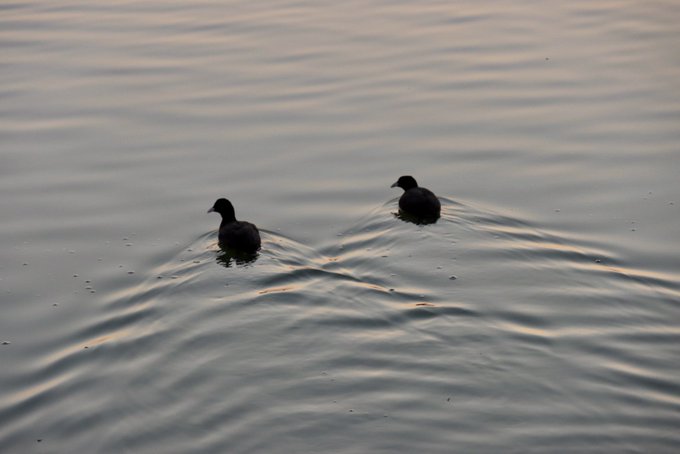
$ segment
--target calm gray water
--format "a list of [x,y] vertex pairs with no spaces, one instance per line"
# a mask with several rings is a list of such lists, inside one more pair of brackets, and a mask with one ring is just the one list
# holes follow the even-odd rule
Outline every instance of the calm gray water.
[[[93,1],[6,2],[0,5],[0,213],[0,452],[225,453],[677,452],[680,445],[680,161],[680,5],[674,1],[317,1]],[[217,216],[205,212],[220,195],[233,200],[239,218],[255,222],[263,231],[263,247],[254,263],[235,263],[216,246]],[[444,215],[435,225],[419,226],[394,217],[399,190],[388,188],[401,174],[411,174],[441,197]]]

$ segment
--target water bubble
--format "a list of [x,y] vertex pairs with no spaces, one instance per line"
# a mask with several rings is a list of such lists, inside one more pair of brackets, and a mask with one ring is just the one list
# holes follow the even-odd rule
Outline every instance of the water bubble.
[[73,274],[73,277],[76,278],[80,275],[77,274]]
[[457,278],[457,276],[453,275],[452,275],[448,278],[451,280],[456,280]]
[[128,271],[127,274],[130,275],[134,274],[134,271]]

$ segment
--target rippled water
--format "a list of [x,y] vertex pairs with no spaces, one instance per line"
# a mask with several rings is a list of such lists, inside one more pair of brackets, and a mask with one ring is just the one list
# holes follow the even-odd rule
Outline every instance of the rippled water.
[[[0,444],[2,452],[675,452],[680,442],[680,308],[680,128],[679,7],[673,1],[479,2],[454,1],[274,2],[17,2],[0,5],[3,70],[0,74],[0,240]],[[239,217],[256,223],[263,231],[263,247],[255,261],[237,264],[216,246],[217,216],[204,213],[220,195],[233,200]],[[438,223],[421,227],[395,217],[398,191],[388,185],[407,172],[441,196],[444,213]]]

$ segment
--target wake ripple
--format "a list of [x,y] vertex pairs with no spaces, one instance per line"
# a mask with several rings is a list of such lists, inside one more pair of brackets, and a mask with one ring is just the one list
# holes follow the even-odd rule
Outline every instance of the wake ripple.
[[[228,445],[230,452],[307,452],[310,445],[335,452],[391,452],[426,446],[436,453],[455,445],[463,450],[490,449],[483,434],[493,429],[495,441],[520,448],[567,446],[574,450],[592,441],[607,449],[625,448],[638,440],[680,441],[674,431],[680,406],[680,392],[675,375],[679,331],[676,325],[680,289],[677,278],[635,269],[596,245],[534,227],[528,223],[444,199],[443,216],[436,224],[423,226],[403,222],[392,214],[393,202],[378,209],[317,250],[273,232],[263,231],[263,249],[253,261],[238,262],[220,254],[213,233],[202,235],[172,258],[159,261],[141,284],[113,292],[96,318],[61,340],[30,372],[41,380],[21,383],[19,373],[12,385],[23,389],[12,402],[3,402],[0,414],[3,436],[26,424],[38,409],[43,416],[58,413],[73,438],[52,443],[56,448],[107,451],[156,452],[159,443],[173,451],[218,451]],[[91,403],[75,412],[68,404],[74,396]],[[607,436],[593,429],[606,420]],[[630,427],[639,427],[631,442]],[[550,426],[562,429],[551,435]]]

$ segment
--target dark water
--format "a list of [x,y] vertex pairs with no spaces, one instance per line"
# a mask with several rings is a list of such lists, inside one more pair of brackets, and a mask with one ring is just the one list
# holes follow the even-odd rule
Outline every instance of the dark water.
[[[0,309],[0,452],[676,452],[680,443],[680,246],[680,60],[678,54],[680,8],[673,2],[382,2],[350,2],[21,2],[2,4],[0,22],[3,69],[0,73]],[[233,200],[239,218],[255,222],[263,230],[263,248],[253,262],[237,263],[216,248],[217,216],[204,213],[220,195]],[[435,225],[419,226],[395,218],[397,191],[388,185],[407,172],[441,196],[444,215]]]

